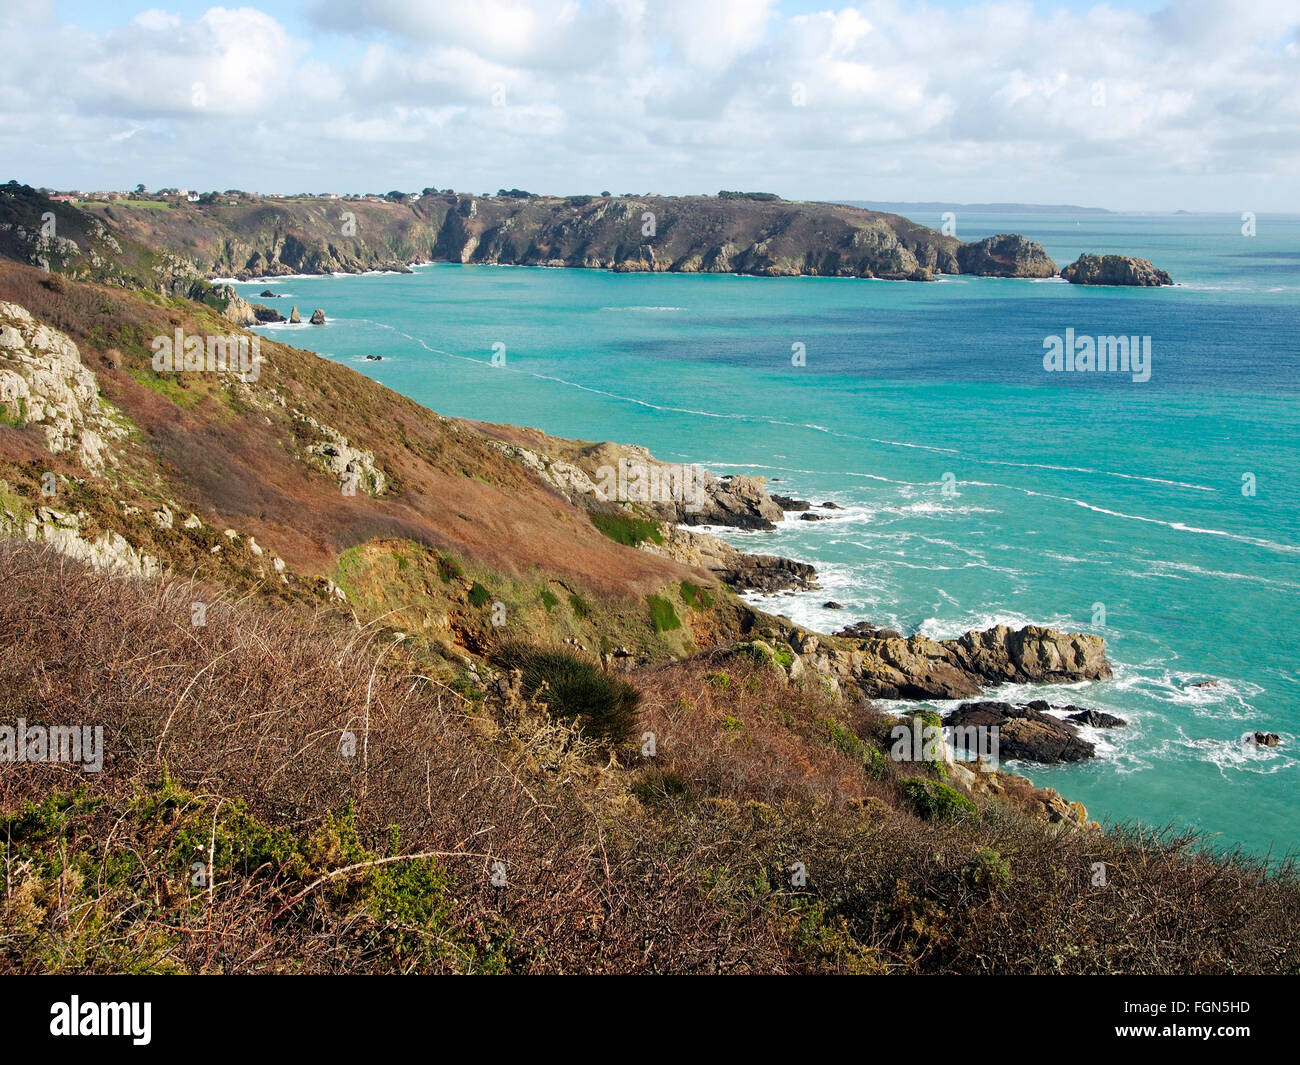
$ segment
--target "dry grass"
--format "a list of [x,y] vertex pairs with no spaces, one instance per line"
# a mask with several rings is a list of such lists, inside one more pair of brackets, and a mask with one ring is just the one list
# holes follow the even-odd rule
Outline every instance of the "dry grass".
[[[631,676],[642,692],[640,731],[657,733],[653,760],[628,751],[619,764],[593,760],[596,747],[552,720],[465,698],[455,678],[421,673],[391,632],[242,603],[183,581],[114,581],[27,545],[0,544],[0,722],[102,724],[110,757],[99,775],[54,764],[0,765],[0,856],[4,872],[0,967],[6,971],[609,972],[1282,972],[1300,965],[1294,918],[1300,889],[1293,871],[1191,850],[1187,841],[1066,831],[1029,818],[1018,804],[985,800],[978,815],[922,822],[899,804],[899,769],[869,756],[882,722],[866,705],[850,711],[818,692],[780,684],[772,667],[722,652]],[[193,601],[209,602],[206,627],[191,625]],[[1107,884],[1095,887],[1096,863],[1106,863]],[[355,737],[355,754],[340,751],[346,732]],[[807,882],[791,882],[798,862]]]

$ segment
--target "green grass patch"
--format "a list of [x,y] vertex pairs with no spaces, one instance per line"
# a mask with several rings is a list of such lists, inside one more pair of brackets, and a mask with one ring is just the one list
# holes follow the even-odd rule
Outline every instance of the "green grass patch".
[[707,590],[684,579],[680,585],[681,598],[685,604],[696,610],[702,610],[711,608],[713,601]]
[[647,595],[646,600],[649,607],[651,624],[656,633],[660,633],[675,630],[681,628],[682,624],[671,602],[657,595]]
[[444,583],[450,583],[454,580],[464,578],[464,571],[458,562],[450,556],[439,556],[437,564],[439,575]]
[[660,545],[663,541],[662,533],[657,522],[625,514],[613,514],[591,513],[590,517],[592,522],[602,534],[620,544],[633,547],[642,542],[647,540]]

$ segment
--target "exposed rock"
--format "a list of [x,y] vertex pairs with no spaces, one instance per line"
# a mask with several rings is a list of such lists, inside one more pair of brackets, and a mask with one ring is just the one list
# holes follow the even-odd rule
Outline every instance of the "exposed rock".
[[36,425],[47,449],[54,454],[72,453],[88,471],[102,472],[111,441],[123,438],[129,430],[112,407],[100,399],[95,373],[83,365],[76,345],[69,337],[39,322],[24,308],[14,303],[0,302],[0,412],[10,425]]
[[1091,709],[1087,709],[1068,714],[1067,719],[1082,725],[1097,728],[1111,728],[1124,726],[1128,723],[1123,719],[1107,713]]
[[1274,747],[1280,745],[1280,737],[1275,733],[1268,733],[1256,731],[1253,735],[1253,740],[1256,746],[1261,746]]
[[687,565],[705,569],[737,591],[754,591],[768,594],[789,589],[815,589],[817,573],[813,566],[779,556],[742,553],[717,537],[664,523],[661,527],[663,541],[660,545],[647,540],[638,545],[641,549],[673,559]]
[[259,303],[251,305],[256,319],[258,323],[271,323],[284,322],[285,318],[282,314],[274,309]]
[[1001,234],[961,246],[957,251],[957,259],[961,273],[986,276],[1044,278],[1057,275],[1057,267],[1040,244],[1015,234]]
[[197,293],[191,296],[212,304],[218,307],[222,316],[238,326],[248,326],[256,324],[258,319],[252,304],[237,293],[233,287],[228,284],[212,286],[206,293]]
[[814,513],[804,513],[800,515],[799,521],[819,521],[828,520],[828,516]]
[[795,499],[791,497],[775,494],[771,494],[771,499],[786,512],[804,512],[809,510],[812,504],[808,501]]
[[828,501],[820,504],[823,509],[838,510],[846,509],[832,501]]
[[331,473],[339,479],[342,488],[346,494],[353,495],[359,489],[373,496],[381,495],[387,488],[388,478],[384,471],[377,466],[372,452],[351,446],[347,438],[336,430],[295,409],[293,417],[307,423],[324,437],[323,442],[306,447],[307,453],[315,457]]
[[945,646],[951,646],[958,663],[988,683],[1050,683],[1111,678],[1112,672],[1105,658],[1104,640],[1099,636],[1076,633],[1065,633],[1037,626],[1027,626],[1015,631],[1005,624],[991,629],[968,632],[955,641],[944,641]]
[[301,319],[298,307],[296,304],[292,308],[291,313],[288,320],[290,324],[301,324]]
[[269,289],[265,289],[260,293],[259,298],[280,298],[280,296]]
[[1055,683],[1108,678],[1112,675],[1104,653],[1104,639],[1089,634],[1067,633],[1035,626],[1014,630],[1004,625],[987,630],[968,632],[958,639],[935,641],[917,634],[907,639],[880,636],[864,638],[859,645],[868,658],[859,681],[868,695],[889,698],[959,699],[977,695],[984,686],[1005,683]]
[[315,309],[310,318],[310,324],[317,325],[323,325],[326,321],[325,312],[321,309]]
[[1057,719],[1030,707],[992,701],[964,703],[943,718],[945,727],[998,727],[998,750],[1000,758],[1044,763],[1077,762],[1093,757],[1095,750],[1094,745],[1079,738],[1073,727]]
[[81,530],[81,516],[38,505],[18,529],[7,518],[0,520],[4,532],[9,535],[16,533],[31,541],[46,544],[63,554],[86,563],[94,568],[122,575],[151,577],[162,572],[159,560],[138,551],[118,533],[108,530],[93,540],[86,539]]
[[879,627],[868,621],[861,621],[840,629],[835,635],[839,637],[851,639],[902,639],[901,634],[895,630]]
[[1152,287],[1174,284],[1168,273],[1155,267],[1149,260],[1122,255],[1103,255],[1083,254],[1073,263],[1061,269],[1060,276],[1072,284]]
[[633,506],[643,516],[674,524],[715,525],[768,531],[785,518],[781,506],[768,494],[763,477],[731,476],[720,479],[701,467],[657,461],[644,447],[604,442],[595,445],[543,437],[544,450],[498,440],[487,442],[532,469],[570,502],[589,508],[595,503],[618,503]]
[[823,604],[823,608],[828,609],[843,609],[843,605],[841,603],[831,600],[833,601],[828,601]]

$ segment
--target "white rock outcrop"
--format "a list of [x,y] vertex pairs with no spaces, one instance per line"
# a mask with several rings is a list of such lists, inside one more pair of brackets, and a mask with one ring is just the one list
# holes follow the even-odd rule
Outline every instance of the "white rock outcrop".
[[93,371],[83,365],[76,344],[64,334],[41,323],[24,308],[16,304],[0,301],[0,402],[5,420],[12,425],[35,425],[41,430],[45,445],[53,454],[72,453],[89,472],[103,472],[111,441],[125,436],[126,428],[100,398],[97,381]]

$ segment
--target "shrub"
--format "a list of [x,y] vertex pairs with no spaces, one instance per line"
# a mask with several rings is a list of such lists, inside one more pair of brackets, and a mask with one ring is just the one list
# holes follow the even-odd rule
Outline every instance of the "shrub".
[[671,602],[657,595],[648,595],[646,600],[650,610],[650,618],[654,631],[658,633],[679,629],[682,625]]
[[493,657],[501,668],[521,670],[523,691],[527,696],[540,695],[554,717],[560,720],[578,720],[588,735],[611,746],[618,746],[628,741],[635,733],[640,692],[624,680],[605,673],[593,662],[565,651],[543,648],[516,641],[504,645]]
[[671,805],[675,800],[689,799],[690,795],[688,787],[680,775],[672,771],[650,770],[629,789],[639,799],[649,805]]
[[480,583],[474,582],[469,592],[469,603],[475,607],[482,607],[491,601],[491,593]]
[[940,820],[978,811],[974,802],[950,786],[936,781],[913,778],[904,782],[902,788],[906,800],[916,814],[926,820]]
[[576,617],[580,619],[586,619],[590,614],[592,609],[590,603],[577,594],[572,592],[569,599],[571,607]]
[[547,612],[550,613],[559,602],[558,597],[548,589],[542,589],[540,596],[540,600]]

